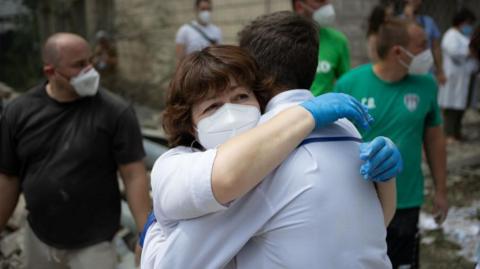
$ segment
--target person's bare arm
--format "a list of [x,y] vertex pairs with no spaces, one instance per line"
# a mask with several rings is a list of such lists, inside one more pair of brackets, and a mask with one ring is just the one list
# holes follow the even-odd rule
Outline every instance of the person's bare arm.
[[146,170],[143,160],[119,166],[119,171],[125,186],[126,196],[129,207],[134,217],[135,221],[138,231],[142,230],[147,218],[147,216],[151,209],[151,203],[149,194],[148,189],[148,183]]
[[443,126],[429,127],[425,130],[424,139],[424,145],[427,162],[429,166],[434,183],[435,188],[434,201],[434,214],[438,223],[442,223],[447,216],[449,207],[447,197],[446,174],[446,153],[445,140],[442,127]]
[[17,204],[20,192],[20,185],[18,177],[10,176],[0,172],[0,194],[1,192],[0,199],[0,232],[3,231]]
[[[125,186],[127,202],[134,217],[138,232],[142,231],[148,215],[152,208],[150,196],[148,190],[148,185],[147,174],[143,160],[119,166],[119,171]],[[139,265],[141,252],[140,246],[137,243],[135,251],[135,262],[137,266]]]
[[375,183],[379,199],[382,206],[384,217],[385,226],[387,227],[394,216],[396,209],[396,179],[394,178],[386,182],[379,182]]
[[437,81],[438,81],[439,85],[443,85],[446,81],[446,77],[443,68],[443,61],[440,42],[438,39],[436,39],[432,41],[432,51],[434,59],[435,69]]
[[265,176],[285,159],[315,127],[315,121],[309,112],[303,108],[297,106],[284,111],[264,124],[245,133],[235,137],[219,147],[212,171],[212,187],[214,195],[218,202],[225,204],[246,193],[261,181]]
[[178,64],[185,56],[186,55],[185,46],[184,44],[176,44],[175,50],[176,54],[176,65],[178,65]]

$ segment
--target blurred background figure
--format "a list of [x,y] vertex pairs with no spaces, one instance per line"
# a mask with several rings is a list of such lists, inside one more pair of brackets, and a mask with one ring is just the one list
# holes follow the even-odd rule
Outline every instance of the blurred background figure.
[[441,48],[440,47],[441,33],[434,19],[429,16],[424,14],[420,14],[420,9],[422,5],[422,0],[405,0],[406,4],[404,7],[401,17],[415,21],[423,27],[427,35],[428,45],[432,50],[434,58],[434,67],[435,75],[439,84],[442,85],[446,82],[445,74],[443,69]]
[[447,79],[446,83],[440,88],[439,97],[439,103],[443,111],[445,123],[445,132],[448,143],[458,142],[462,140],[461,128],[461,124],[464,113],[469,105],[469,90],[472,90],[473,83],[471,83],[472,75],[478,70],[478,62],[473,56],[472,50],[470,48],[470,39],[473,32],[473,25],[476,19],[475,15],[468,9],[462,7],[454,17],[452,22],[452,26],[445,34],[441,43],[444,61],[443,65]]
[[176,35],[176,51],[177,63],[186,55],[194,51],[198,51],[211,45],[216,45],[222,43],[222,34],[220,28],[211,23],[212,7],[212,2],[209,0],[195,0],[195,5],[196,19],[183,25],[178,31]]
[[101,30],[96,33],[96,40],[94,50],[93,60],[93,64],[96,70],[100,73],[101,77],[101,85],[106,88],[110,90],[116,90],[116,75],[117,66],[118,62],[117,51],[111,36],[105,30]]
[[468,104],[473,108],[478,109],[478,90],[480,86],[480,25],[477,25],[472,35],[471,40],[469,45],[470,51],[472,55],[476,60],[479,65],[475,72],[471,75],[469,94]]
[[336,80],[350,69],[350,55],[348,41],[346,37],[342,32],[338,31],[332,27],[335,21],[335,10],[332,4],[329,0],[292,0],[292,6],[294,11],[299,14],[314,19],[320,27],[319,32],[319,36],[321,43],[319,50],[318,62],[315,79],[310,89],[315,96],[332,91]]
[[383,3],[375,6],[372,10],[369,16],[368,22],[367,39],[367,51],[368,57],[370,61],[375,62],[378,60],[378,56],[376,50],[377,35],[380,27],[385,21],[394,16],[394,5],[392,1],[388,1],[387,3]]
[[10,97],[11,93],[5,90],[0,87],[0,117],[1,117],[4,105],[4,100],[5,100]]
[[471,52],[473,57],[475,57],[479,62],[480,60],[480,25],[478,25],[475,29],[475,31],[473,32],[469,46],[470,48],[470,52]]

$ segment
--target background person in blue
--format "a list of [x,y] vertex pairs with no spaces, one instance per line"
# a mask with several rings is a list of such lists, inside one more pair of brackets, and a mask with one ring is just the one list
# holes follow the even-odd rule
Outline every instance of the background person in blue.
[[394,217],[387,230],[388,253],[394,268],[418,268],[419,246],[418,220],[421,207],[424,201],[424,179],[421,167],[423,146],[435,187],[434,200],[434,213],[439,223],[443,222],[448,212],[446,177],[446,156],[441,115],[437,101],[437,86],[431,75],[427,75],[433,61],[424,32],[418,24],[403,20],[389,20],[382,25],[378,34],[377,52],[379,59],[376,63],[361,66],[345,74],[336,84],[336,91],[349,94],[366,104],[375,120],[370,131],[362,132],[364,139],[380,135],[389,137],[400,149],[404,163],[404,171],[397,176],[397,209]]
[[438,83],[442,86],[446,81],[446,77],[443,68],[442,55],[440,45],[441,33],[434,19],[429,16],[424,14],[420,14],[420,9],[422,4],[422,0],[405,0],[406,4],[403,10],[402,17],[410,20],[415,21],[422,26],[427,36],[428,44],[432,51],[434,59],[434,69],[436,78]]

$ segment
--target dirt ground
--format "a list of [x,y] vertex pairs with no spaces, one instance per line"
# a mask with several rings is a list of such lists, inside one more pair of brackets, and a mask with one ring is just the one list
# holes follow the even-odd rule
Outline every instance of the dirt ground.
[[[449,202],[451,207],[465,208],[472,207],[475,201],[480,202],[480,115],[477,111],[469,111],[466,116],[463,130],[466,140],[463,144],[448,145],[447,149],[448,167],[449,167],[447,183],[449,192]],[[441,228],[422,232],[422,238],[429,238],[430,243],[422,243],[421,246],[420,264],[422,269],[474,269],[474,263],[457,254],[462,248],[461,244],[452,242],[451,237],[445,234]],[[426,190],[427,196],[423,212],[432,212],[432,179],[427,175],[426,182]],[[480,209],[473,207],[472,210],[477,210],[473,217],[477,221],[480,221]],[[480,227],[479,222],[477,222],[477,227]]]

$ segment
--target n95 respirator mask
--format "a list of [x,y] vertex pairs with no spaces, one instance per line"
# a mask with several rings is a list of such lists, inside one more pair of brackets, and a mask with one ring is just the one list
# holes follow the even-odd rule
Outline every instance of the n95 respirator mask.
[[200,120],[197,125],[197,133],[200,144],[206,149],[212,149],[225,142],[234,136],[245,132],[255,127],[260,119],[260,111],[256,106],[226,103],[211,115]]

